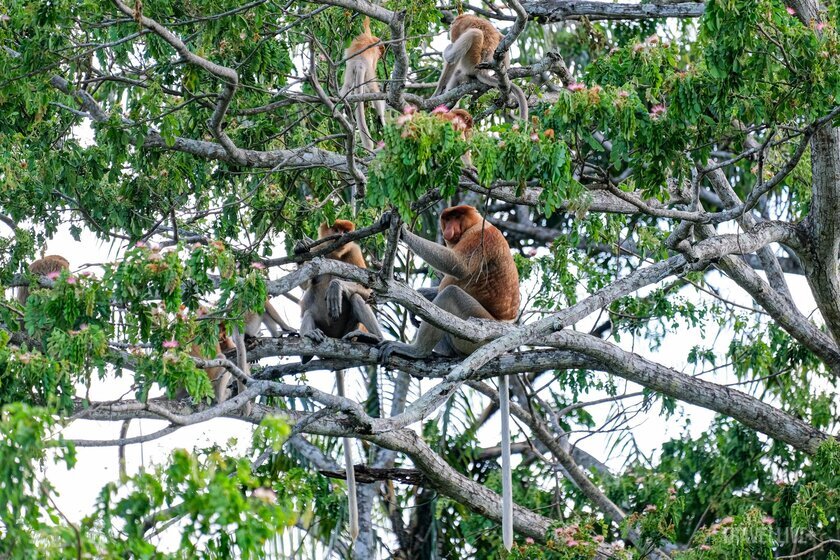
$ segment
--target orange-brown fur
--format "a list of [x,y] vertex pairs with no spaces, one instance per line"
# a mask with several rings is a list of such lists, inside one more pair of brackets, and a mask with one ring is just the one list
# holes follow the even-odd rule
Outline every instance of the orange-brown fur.
[[496,29],[494,25],[487,20],[477,16],[466,14],[461,14],[455,18],[450,29],[450,38],[453,43],[468,29],[473,28],[477,29],[483,33],[483,40],[474,42],[467,55],[470,62],[474,65],[482,62],[491,60],[495,51],[502,39],[502,34]]
[[465,140],[471,136],[474,123],[473,119],[470,113],[464,109],[456,108],[444,113],[436,113],[437,118],[450,122],[456,130],[462,132],[462,136]]
[[462,280],[446,275],[440,284],[439,291],[449,285],[458,286],[472,296],[497,320],[510,321],[515,320],[518,314],[520,299],[518,273],[507,242],[503,235],[495,226],[484,220],[474,207],[464,205],[448,208],[441,213],[440,220],[441,227],[447,247],[462,255],[470,273]]
[[[62,255],[47,255],[40,259],[34,261],[29,265],[28,269],[31,274],[43,276],[55,272],[59,272],[69,269],[69,262]],[[17,297],[20,304],[24,305],[29,295],[29,286],[20,286],[17,293]]]
[[[365,17],[363,24],[363,31],[351,41],[350,45],[345,51],[345,58],[349,59],[357,54],[365,59],[369,63],[371,67],[375,67],[377,61],[385,55],[385,48],[380,39],[372,34],[370,27],[370,21],[369,17]],[[378,43],[380,43],[377,47],[372,47]]]
[[[350,94],[378,93],[382,92],[376,77],[376,66],[378,62],[385,54],[385,48],[378,37],[372,35],[370,28],[370,20],[366,17],[364,21],[362,33],[355,37],[345,52],[346,63],[343,83],[340,93],[342,98]],[[368,150],[373,150],[374,145],[365,117],[365,102],[358,101],[354,110],[356,125],[360,131],[362,145]],[[371,101],[381,126],[385,124],[385,102],[381,99]]]
[[[366,268],[366,264],[360,248],[356,243],[350,242],[340,247],[328,255],[328,257],[337,260],[362,268]],[[331,227],[324,223],[319,226],[319,239],[332,235],[349,233],[355,230],[355,224],[348,220],[338,219]]]

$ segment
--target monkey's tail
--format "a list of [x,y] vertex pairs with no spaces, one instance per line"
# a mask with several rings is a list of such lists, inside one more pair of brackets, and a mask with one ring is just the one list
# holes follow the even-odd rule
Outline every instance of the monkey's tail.
[[[344,450],[345,465],[347,489],[348,493],[349,527],[351,542],[355,541],[359,533],[359,522],[358,511],[357,492],[352,452],[352,442],[351,438],[345,437],[342,442]],[[338,396],[345,397],[344,371],[339,369],[336,373],[337,390]]]
[[507,376],[503,375],[498,377],[499,393],[499,409],[501,420],[501,449],[502,471],[502,521],[503,543],[506,549],[510,551],[513,544],[513,510],[511,464],[510,437],[509,385]]
[[517,85],[511,82],[511,90],[517,99],[519,106],[520,114],[520,118],[525,121],[527,121],[529,116],[529,109],[528,105],[527,98],[522,89]]
[[[125,445],[120,445],[118,448],[118,465],[120,482],[128,479],[127,474],[125,452]],[[130,419],[123,421],[121,427],[119,437],[120,440],[125,439],[127,436],[130,423]]]

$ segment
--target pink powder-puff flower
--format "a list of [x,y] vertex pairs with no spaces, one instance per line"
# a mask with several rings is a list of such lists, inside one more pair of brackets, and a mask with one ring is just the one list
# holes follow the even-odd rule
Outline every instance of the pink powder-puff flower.
[[766,525],[772,525],[774,522],[774,518],[773,518],[769,516],[766,516],[762,518],[762,523]]
[[654,34],[650,36],[646,39],[646,43],[650,45],[654,45],[658,44],[660,40],[658,36]]
[[538,253],[536,248],[532,248],[534,247],[528,249],[527,253],[529,257],[536,257]]
[[380,150],[385,148],[385,142],[383,141],[379,141],[376,146],[377,149]]
[[403,110],[403,114],[406,115],[412,115],[417,112],[417,108],[415,106],[411,105],[406,105]]
[[67,283],[68,284],[73,285],[77,283],[77,278],[73,276],[68,276],[66,281]]
[[411,114],[403,114],[399,116],[395,119],[395,124],[399,127],[403,126],[405,123],[409,122],[412,118]]
[[652,504],[649,504],[645,506],[644,511],[645,513],[658,511],[657,510],[657,506]]
[[603,535],[595,535],[593,538],[594,541],[598,543],[603,543],[605,539],[604,539]]
[[632,49],[634,53],[638,53],[645,49],[645,45],[641,43],[638,43],[633,45]]
[[617,96],[621,98],[628,98],[630,95],[631,94],[627,91],[623,90],[619,90],[617,93]]
[[659,104],[652,107],[649,116],[653,119],[657,119],[665,113],[666,109],[665,105]]
[[145,242],[141,241],[137,241],[135,244],[135,247],[138,248],[146,248],[147,246]]
[[265,264],[261,262],[254,262],[249,266],[254,269],[261,270],[265,270],[266,268]]
[[539,136],[536,132],[532,132],[529,137],[531,141],[536,142],[540,141],[539,140]]
[[60,271],[52,271],[46,275],[46,278],[53,281],[59,278],[60,274]]
[[167,349],[173,349],[178,347],[179,343],[175,340],[167,340],[162,343],[162,346]]
[[525,543],[530,545],[535,543],[534,539],[530,537],[528,537],[525,539]]
[[570,539],[566,541],[566,545],[569,547],[575,547],[579,545],[579,542],[573,539]]
[[572,82],[567,85],[567,89],[570,91],[574,92],[581,91],[585,89],[586,89],[586,85],[582,83],[576,82]]
[[432,114],[445,114],[449,112],[449,108],[445,105],[441,104],[433,109],[431,113]]
[[786,10],[789,15],[794,16],[796,15],[796,12],[792,7],[788,6],[787,8],[786,6]]
[[700,550],[707,551],[711,550],[711,547],[708,545],[704,544],[699,546]]
[[820,22],[815,25],[815,29],[818,31],[821,31],[828,25],[824,22]]
[[720,521],[720,525],[724,526],[729,525],[730,525],[735,522],[734,521],[733,517],[729,516],[727,516]]

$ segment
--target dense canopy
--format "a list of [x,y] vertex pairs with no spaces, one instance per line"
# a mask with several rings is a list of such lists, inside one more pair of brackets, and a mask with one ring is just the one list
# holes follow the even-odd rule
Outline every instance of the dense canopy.
[[[723,0],[643,3],[550,0],[456,3],[392,0],[231,1],[5,0],[0,12],[0,305],[0,558],[518,558],[567,560],[597,558],[709,559],[836,558],[840,540],[840,449],[834,439],[840,420],[840,33],[840,4],[813,0]],[[415,289],[434,285],[435,272],[400,242],[401,227],[440,242],[438,214],[456,204],[472,205],[509,243],[520,278],[521,304],[516,322],[461,319],[429,301]],[[366,339],[317,341],[293,331],[245,338],[250,367],[240,368],[236,349],[216,354],[216,343],[243,330],[249,313],[263,311],[267,297],[296,330],[303,289],[326,274],[365,286],[386,339],[411,342],[419,319],[481,346],[469,356],[387,357]],[[483,75],[435,96],[453,19],[462,12],[488,18],[504,35]],[[505,551],[500,533],[499,375],[510,380],[515,545]],[[347,48],[368,17],[385,53],[376,67],[379,89],[342,91]],[[117,462],[117,451],[154,443],[171,448],[153,461],[128,461],[107,481],[89,475],[97,461]],[[360,530],[355,540],[349,532],[343,446],[354,456]],[[91,504],[63,502],[53,463],[65,464]],[[69,267],[46,274],[27,265],[66,246]],[[366,270],[327,257],[350,242],[361,245]],[[315,242],[319,224],[352,219],[357,229]],[[211,444],[182,449],[169,442],[198,425]],[[233,398],[220,403],[209,370],[230,373]],[[367,150],[352,108],[363,102],[375,148]],[[456,106],[470,111],[473,129],[440,117]],[[519,120],[514,84],[525,90],[530,116]],[[335,389],[335,371],[349,375],[346,396]],[[384,126],[371,111],[377,99],[387,104]]]

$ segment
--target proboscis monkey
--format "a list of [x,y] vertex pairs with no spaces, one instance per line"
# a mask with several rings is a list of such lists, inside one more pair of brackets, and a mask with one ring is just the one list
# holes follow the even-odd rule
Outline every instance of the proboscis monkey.
[[[442,246],[411,233],[404,226],[401,233],[403,241],[420,257],[444,276],[432,303],[462,319],[477,318],[513,321],[518,315],[520,300],[518,273],[509,246],[502,233],[480,215],[473,206],[462,205],[445,209],[440,215],[440,225],[446,245]],[[385,342],[381,346],[380,360],[385,364],[392,353],[400,354],[414,358],[424,358],[436,351],[445,355],[463,356],[472,353],[481,344],[459,339],[424,321],[419,328],[415,341],[411,344],[394,341]],[[499,376],[499,395],[502,430],[502,512],[503,542],[509,551],[513,540],[508,379],[504,376]]]
[[[380,93],[381,89],[376,77],[376,66],[378,62],[385,54],[385,48],[378,37],[372,35],[370,28],[370,19],[365,17],[363,25],[363,32],[353,39],[350,45],[345,51],[346,64],[343,84],[339,93],[342,98],[349,94]],[[364,102],[358,101],[355,108],[355,116],[356,124],[360,131],[362,144],[367,150],[372,151],[374,147],[374,143],[367,125],[365,114]],[[380,122],[384,127],[385,121],[385,100],[377,99],[372,102]]]
[[[444,66],[434,96],[442,94],[474,78],[485,84],[498,88],[501,84],[491,69],[477,69],[479,64],[492,62],[495,51],[504,36],[487,20],[473,15],[463,14],[456,17],[450,28],[450,43],[443,52]],[[526,97],[521,88],[511,82],[511,91],[517,99],[521,118],[527,121],[529,111]],[[506,52],[501,62],[502,70],[506,71],[510,64],[510,56]]]
[[[315,342],[322,342],[326,337],[347,339],[354,338],[366,338],[378,342],[383,338],[378,322],[366,300],[370,295],[370,290],[360,284],[340,279],[331,275],[325,274],[312,278],[300,303],[302,316],[300,335]],[[352,443],[350,438],[343,438],[351,538],[355,540],[359,532],[357,495],[352,453]],[[328,257],[363,268],[367,268],[360,247],[352,242],[344,245],[332,253]],[[325,223],[319,227],[319,239],[337,234],[353,232],[356,224],[347,220],[336,220],[332,227]],[[338,395],[344,397],[344,372],[340,370],[336,372]],[[312,358],[301,358],[304,363]]]
[[[62,255],[48,255],[34,261],[28,267],[30,273],[34,275],[46,276],[64,271],[69,269],[69,262]],[[30,289],[28,285],[18,286],[17,295],[17,299],[21,305],[25,305],[29,295]]]
[[[458,108],[450,110],[440,110],[436,109],[433,112],[437,117],[450,123],[457,132],[461,132],[461,136],[464,141],[468,140],[472,134],[474,123],[473,119],[470,113],[463,109]],[[465,166],[472,167],[470,151],[466,151],[462,156],[462,161]]]

